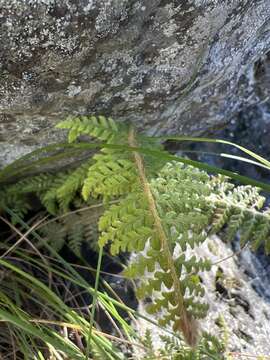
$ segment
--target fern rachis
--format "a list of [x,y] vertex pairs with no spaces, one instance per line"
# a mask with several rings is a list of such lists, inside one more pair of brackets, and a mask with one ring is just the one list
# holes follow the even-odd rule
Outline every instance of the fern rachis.
[[[184,304],[184,300],[180,285],[179,279],[176,271],[170,248],[168,239],[166,234],[163,228],[161,220],[156,207],[156,203],[149,184],[145,172],[142,157],[136,152],[134,152],[135,161],[143,191],[147,199],[149,210],[153,218],[155,230],[156,229],[158,236],[160,240],[160,250],[164,252],[164,256],[165,256],[168,264],[168,268],[171,273],[172,278],[173,282],[175,303],[178,309],[180,321],[179,326],[185,338],[190,345],[195,345],[197,341],[197,327],[195,321],[190,317],[186,311]],[[129,145],[134,148],[138,146],[136,142],[135,136],[135,132],[132,127],[129,132]]]

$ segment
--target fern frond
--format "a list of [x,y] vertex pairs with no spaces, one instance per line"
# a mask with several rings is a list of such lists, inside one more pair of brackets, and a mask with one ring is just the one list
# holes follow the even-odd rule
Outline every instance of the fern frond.
[[39,197],[42,203],[51,214],[55,215],[60,210],[64,212],[68,211],[70,203],[75,199],[77,194],[81,191],[84,182],[87,176],[88,170],[93,159],[88,160],[74,170],[58,173],[60,174],[43,174],[30,178],[25,179],[20,181],[14,185],[8,186],[6,191],[4,191],[6,202],[12,203],[12,196],[25,195],[23,194],[33,193]]
[[[254,249],[264,244],[266,253],[270,253],[270,209],[263,209],[265,199],[259,193],[257,188],[246,186],[235,186],[222,176],[212,176],[196,168],[175,163],[167,163],[152,156],[106,147],[74,170],[55,175],[44,174],[21,181],[4,189],[0,204],[15,208],[23,215],[28,209],[27,194],[33,192],[40,198],[42,203],[51,214],[67,211],[71,205],[76,208],[90,199],[102,198],[105,210],[99,220],[98,226],[100,234],[98,243],[101,247],[109,244],[112,254],[129,251],[137,254],[126,271],[127,275],[133,278],[143,278],[138,288],[138,296],[142,298],[151,296],[152,302],[148,307],[148,311],[158,316],[160,324],[172,326],[176,330],[180,330],[189,344],[195,345],[197,336],[197,320],[205,316],[208,307],[204,299],[205,290],[200,280],[199,273],[210,269],[211,265],[208,259],[201,258],[198,254],[201,245],[209,234],[220,233],[224,228],[228,240],[233,239],[236,234],[240,234],[242,245],[249,241]],[[81,135],[88,135],[111,144],[122,144],[133,149],[142,146],[160,150],[161,146],[158,140],[137,135],[133,129],[127,130],[125,126],[117,124],[110,118],[90,116],[83,116],[61,122],[57,127],[69,130],[69,141],[73,142]],[[83,240],[94,244],[97,237],[97,224],[84,214],[73,214],[58,219],[57,223],[44,230],[44,234],[58,250],[66,242],[79,257]],[[119,202],[110,206],[108,200],[116,198]]]
[[227,240],[232,240],[239,232],[241,245],[243,246],[246,242],[250,242],[254,250],[258,249],[260,246],[264,246],[266,254],[268,254],[270,250],[270,215],[269,210],[259,211],[263,206],[265,199],[259,193],[258,189],[247,186],[238,186],[227,192],[221,191],[217,193],[212,193],[209,199],[214,209],[214,213],[211,225],[211,233],[217,233],[225,227]]
[[164,344],[164,349],[161,350],[161,354],[166,358],[173,360],[209,360],[213,359],[218,360],[225,360],[225,352],[226,350],[222,342],[216,337],[209,334],[203,331],[201,339],[198,345],[195,349],[191,349],[184,345],[182,341],[174,337],[166,336],[161,336],[161,339]]
[[31,208],[31,207],[26,196],[18,194],[9,194],[7,198],[5,193],[2,198],[0,193],[1,200],[0,198],[0,210],[5,210],[5,208],[9,208],[12,212],[11,219],[11,223],[15,226],[18,222],[18,218],[23,219],[27,215]]
[[[31,206],[28,197],[29,194],[33,194],[38,195],[45,191],[49,189],[56,180],[57,176],[49,174],[40,174],[40,175],[32,177],[27,178],[19,181],[15,184],[7,185],[2,188],[0,194],[0,209],[7,207],[12,209],[13,213],[19,217],[23,219],[28,212],[31,208]],[[17,221],[15,217],[17,216],[13,216],[11,220],[15,225]]]
[[137,180],[136,170],[133,163],[124,155],[116,152],[112,153],[99,154],[94,156],[95,164],[90,167],[86,178],[85,179],[82,190],[82,196],[86,201],[90,195],[95,198],[101,195],[106,198],[109,198],[122,195],[130,192],[134,184]]
[[54,221],[51,220],[47,225],[41,227],[39,231],[43,237],[45,237],[50,244],[56,251],[60,251],[65,244],[79,257],[81,257],[82,244],[85,243],[89,244],[93,249],[96,249],[97,243],[98,234],[97,227],[97,220],[100,216],[102,210],[97,211],[90,208],[88,211],[67,214],[67,216],[61,217]]
[[51,174],[43,173],[41,174],[33,177],[29,177],[19,181],[15,184],[10,185],[5,188],[4,189],[5,192],[9,194],[16,194],[35,193],[39,193],[46,190],[50,188],[55,181],[55,180],[58,176],[54,174]]
[[76,118],[70,118],[64,121],[60,122],[57,126],[57,128],[65,129],[69,129],[69,142],[73,142],[81,135],[88,135],[103,141],[110,142],[115,136],[119,136],[119,132],[124,128],[118,124],[111,118],[107,118],[103,116],[81,116]]
[[122,251],[142,251],[147,240],[152,233],[151,227],[153,222],[147,208],[146,202],[141,193],[132,193],[122,200],[120,204],[111,206],[103,215],[100,219],[99,224],[99,229],[101,233],[99,239],[100,246],[103,246],[109,242],[111,242],[111,250],[112,254],[116,254]]
[[56,251],[60,251],[64,245],[67,233],[65,228],[61,223],[55,222],[53,222],[41,228],[39,232]]
[[[138,295],[143,298],[149,296],[153,296],[153,302],[148,308],[149,312],[161,315],[159,322],[163,325],[172,324],[175,330],[182,330],[187,340],[191,344],[196,343],[196,323],[193,317],[200,318],[205,316],[208,306],[202,300],[205,291],[195,273],[209,269],[209,262],[199,258],[192,254],[186,257],[182,256],[188,245],[192,249],[204,241],[207,235],[205,229],[208,225],[212,211],[204,200],[210,195],[211,189],[208,184],[209,176],[205,173],[190,167],[185,167],[168,164],[160,173],[157,179],[154,179],[149,183],[146,177],[143,158],[135,152],[134,159],[128,159],[130,165],[129,172],[135,178],[129,177],[126,182],[132,193],[122,192],[123,197],[118,205],[113,205],[104,213],[99,222],[99,229],[101,233],[99,240],[100,247],[110,242],[112,255],[124,251],[130,251],[141,252],[135,261],[129,267],[125,273],[132,277],[142,276],[145,280],[138,290]],[[110,176],[118,175],[120,169],[114,165],[109,172]],[[138,147],[135,138],[132,134],[128,145]],[[99,194],[103,196],[109,196],[105,191],[107,187],[103,186],[105,190],[99,190]],[[106,155],[102,154],[95,160],[103,162]],[[109,194],[115,194],[111,188]],[[150,276],[146,276],[149,271]]]
[[57,188],[56,193],[56,197],[59,204],[60,209],[63,211],[67,211],[69,208],[70,203],[74,200],[76,193],[80,191],[82,187],[88,172],[89,167],[92,160],[88,161],[87,161],[80,166],[74,171],[68,174],[67,175],[65,181]]
[[59,209],[57,199],[57,194],[58,190],[64,183],[66,178],[66,174],[62,174],[58,177],[56,177],[48,190],[40,194],[40,199],[42,203],[50,214],[56,215]]
[[82,223],[78,223],[73,225],[68,234],[68,244],[69,248],[73,251],[76,256],[81,257],[81,254],[82,244],[84,240],[84,227]]
[[[167,311],[160,319],[160,323],[165,325],[172,322],[174,330],[181,330],[186,340],[190,345],[194,345],[197,340],[197,326],[194,317],[201,317],[205,305],[198,302],[190,301],[185,296],[187,287],[183,286],[184,283],[181,280],[181,274],[175,263],[174,249],[175,245],[171,240],[170,234],[171,229],[162,222],[162,212],[158,203],[158,199],[154,197],[151,187],[146,177],[143,160],[139,154],[135,152],[134,157],[144,195],[147,201],[149,211],[153,219],[153,238],[159,239],[155,246],[151,247],[160,251],[160,256],[155,259],[155,263],[163,270],[162,279],[158,285],[158,290],[162,297],[158,302],[154,303],[151,310],[157,313],[162,309]],[[131,129],[129,136],[129,144],[133,147],[137,147],[134,130]],[[172,286],[169,290],[166,286],[166,280],[171,282]],[[204,293],[196,286],[197,294]],[[191,292],[195,290],[195,286],[190,286]],[[201,172],[198,177],[202,178],[204,174]],[[151,256],[147,253],[146,259]],[[151,289],[151,280],[148,283]],[[170,308],[169,304],[173,305]]]

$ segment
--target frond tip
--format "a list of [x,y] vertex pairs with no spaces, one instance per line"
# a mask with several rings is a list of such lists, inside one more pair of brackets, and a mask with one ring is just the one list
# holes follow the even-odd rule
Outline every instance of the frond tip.
[[65,129],[69,130],[69,134],[68,138],[70,143],[75,141],[78,137],[82,135],[86,135],[91,136],[100,140],[109,142],[113,139],[115,135],[119,135],[121,128],[111,117],[107,118],[103,116],[82,116],[74,118],[69,118],[59,123],[56,127],[60,129]]
[[265,200],[259,193],[259,189],[248,186],[239,186],[227,191],[222,190],[209,196],[209,200],[214,210],[210,225],[211,227],[211,233],[217,233],[225,227],[225,236],[228,241],[232,240],[239,233],[241,246],[244,246],[248,242],[252,245],[253,250],[257,250],[260,246],[263,246],[266,254],[270,254],[270,212],[268,207],[262,211],[260,209],[263,207]]

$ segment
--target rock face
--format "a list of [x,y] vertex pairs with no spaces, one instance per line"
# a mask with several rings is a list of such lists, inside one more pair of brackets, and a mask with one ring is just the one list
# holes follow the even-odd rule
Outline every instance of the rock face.
[[27,147],[56,140],[59,135],[52,130],[55,123],[71,114],[109,114],[118,119],[132,121],[142,129],[157,133],[182,133],[197,134],[225,123],[248,102],[255,99],[258,88],[253,85],[253,64],[270,49],[270,0],[181,0],[31,0],[27,1],[9,0],[0,0],[0,149],[7,153],[11,144],[16,147],[16,157],[20,153],[27,151]]

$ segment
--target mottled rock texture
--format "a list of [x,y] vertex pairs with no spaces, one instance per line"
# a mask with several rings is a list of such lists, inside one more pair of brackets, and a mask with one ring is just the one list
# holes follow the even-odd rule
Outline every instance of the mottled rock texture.
[[109,114],[118,119],[132,121],[142,129],[156,133],[182,133],[197,134],[225,123],[255,97],[260,88],[253,85],[253,64],[270,49],[270,0],[63,0],[0,0],[0,150],[7,152],[11,143],[17,145],[16,156],[28,147],[53,141],[59,138],[52,129],[55,123],[71,114]]

